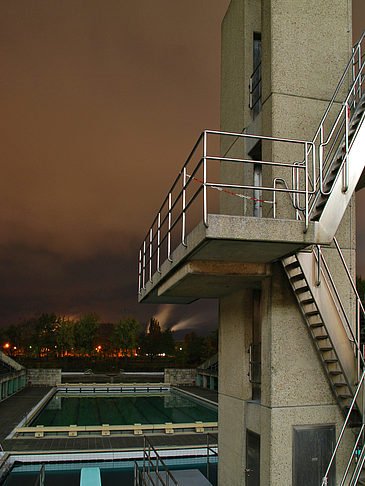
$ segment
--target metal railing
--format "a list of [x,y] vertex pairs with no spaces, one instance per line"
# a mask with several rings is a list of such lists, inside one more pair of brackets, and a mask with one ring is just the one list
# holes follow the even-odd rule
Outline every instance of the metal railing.
[[[217,440],[213,435],[208,433],[207,436],[207,459],[206,472],[206,476],[209,482],[210,476],[210,468],[213,463],[210,462],[210,455],[215,456],[213,457],[218,457],[217,446]],[[212,446],[210,438],[211,439],[212,439],[214,444],[216,444],[216,446]]]
[[[347,157],[354,135],[350,130],[351,118],[364,92],[363,88],[365,69],[362,53],[365,31],[354,48],[353,53],[338,84],[312,141],[308,141],[251,135],[244,133],[239,133],[205,130],[198,139],[161,206],[140,248],[139,255],[139,265],[138,293],[142,292],[155,273],[160,274],[162,262],[172,262],[174,249],[180,244],[187,246],[188,223],[192,220],[191,214],[198,211],[205,226],[208,226],[208,205],[212,190],[217,190],[228,195],[255,200],[255,193],[273,194],[271,200],[263,201],[272,205],[272,215],[276,218],[278,201],[277,193],[285,192],[291,195],[292,205],[296,212],[295,219],[302,215],[306,228],[308,228],[310,217],[321,194],[328,195],[332,187],[326,188],[325,181],[335,162],[342,143],[344,146],[344,154],[334,182],[342,174],[344,192],[347,187],[348,176]],[[278,162],[274,161],[253,160],[246,157],[232,157],[212,154],[208,142],[213,137],[230,137],[239,142],[243,145],[260,141],[264,144],[285,143],[303,145],[303,155],[296,160]],[[216,162],[246,165],[273,166],[291,169],[291,182],[281,177],[276,177],[272,186],[244,184],[232,184],[219,182],[219,177],[211,177],[210,172]],[[256,78],[260,79],[261,64],[258,64],[251,78],[250,89],[250,107],[254,108],[257,104],[260,82]],[[246,148],[242,148],[242,154],[246,154]],[[348,90],[349,76],[351,80]]]
[[[330,193],[332,185],[328,189],[324,186],[327,176],[332,169],[333,165],[336,160],[335,156],[342,143],[344,144],[343,151],[343,160],[335,180],[336,180],[342,172],[342,186],[343,191],[347,191],[348,177],[348,172],[347,157],[351,143],[354,134],[350,133],[350,121],[358,103],[364,94],[363,86],[365,69],[364,56],[362,55],[365,33],[364,31],[358,43],[354,46],[352,55],[337,86],[330,102],[325,112],[313,139],[313,143],[317,151],[318,167],[318,171],[316,175],[319,192],[311,196],[311,207],[310,211],[314,210],[315,202],[319,194],[327,195]],[[345,98],[339,99],[341,91],[347,93]],[[350,84],[350,88],[348,88],[349,78],[351,79]]]
[[[358,365],[358,384],[344,423],[338,438],[328,466],[322,481],[321,486],[327,486],[328,482],[328,477],[332,467],[338,450],[340,446],[346,429],[349,424],[351,415],[354,411],[359,394],[363,391],[365,375],[365,362],[360,341],[360,321],[361,315],[365,316],[365,310],[357,290],[356,286],[336,238],[334,238],[334,243],[338,253],[356,300],[356,326],[355,330],[351,327],[350,322],[347,316],[328,266],[320,248],[318,249],[317,264],[318,284],[320,284],[324,270],[327,275],[327,282],[329,281],[333,290],[334,299],[338,304],[342,314],[345,318],[346,327],[349,333],[354,346],[354,350]],[[363,448],[364,438],[364,428],[365,424],[363,423],[358,434],[340,483],[340,486],[344,485],[352,466],[353,462],[357,460],[356,452],[359,450],[359,447]],[[353,475],[360,474],[361,468],[365,460],[365,455],[361,455],[362,462],[361,467],[356,467],[351,480],[357,480]]]
[[141,470],[136,460],[134,463],[134,486],[171,486],[173,485],[178,486],[178,483],[155,448],[147,437],[144,436],[143,464]]
[[41,468],[37,476],[36,480],[34,484],[34,486],[44,486],[45,480],[45,464],[42,464]]
[[[252,194],[256,191],[262,191],[269,195],[273,193],[287,193],[292,196],[294,209],[303,210],[306,227],[309,221],[309,197],[317,188],[312,184],[313,176],[316,172],[315,150],[312,143],[304,140],[288,139],[277,137],[269,137],[229,132],[206,130],[201,134],[188,157],[161,206],[140,248],[139,255],[139,271],[138,290],[140,294],[145,289],[148,281],[152,282],[152,275],[161,273],[161,264],[166,261],[172,262],[174,249],[179,245],[187,246],[188,225],[194,220],[194,215],[199,214],[198,220],[208,227],[208,210],[210,199],[215,199],[212,195],[212,190],[231,196],[236,196],[244,199],[255,200]],[[252,143],[259,141],[266,144],[290,144],[299,148],[297,161],[287,161],[253,160],[245,157],[233,157],[217,155],[211,152],[209,143],[213,137],[234,139],[235,141]],[[219,176],[214,172],[218,163],[222,163],[258,165],[265,167],[279,167],[292,172],[292,180],[283,187],[219,182]],[[264,202],[273,205],[273,198]],[[293,220],[298,218],[294,215]],[[194,212],[192,208],[195,203]]]

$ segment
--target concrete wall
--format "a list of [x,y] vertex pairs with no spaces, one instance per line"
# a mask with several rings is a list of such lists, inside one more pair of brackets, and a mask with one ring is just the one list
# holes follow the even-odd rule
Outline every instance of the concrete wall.
[[61,369],[27,369],[27,383],[30,383],[32,385],[45,385],[54,386],[61,383]]
[[[252,388],[248,378],[248,350],[251,340],[253,298],[251,289],[245,289],[220,299],[219,378],[219,485],[246,485],[246,430],[260,434],[261,485],[280,486],[292,483],[293,426],[327,424],[335,425],[337,435],[343,423],[343,417],[330,388],[329,383],[280,263],[271,265],[271,276],[264,279],[261,286],[262,368],[261,401],[251,401]],[[335,8],[332,0],[307,0],[232,0],[222,25],[222,64],[221,129],[225,130],[304,140],[312,139],[349,58],[352,42],[350,0],[337,0]],[[253,121],[248,105],[248,80],[252,72],[252,39],[254,30],[262,32],[262,113]],[[353,275],[355,271],[355,208],[352,202],[337,233]],[[302,152],[296,146],[282,143],[263,143],[263,161],[303,161]],[[331,248],[326,253],[349,315],[354,316],[354,305],[338,259]],[[245,168],[226,162],[221,168],[222,182],[253,184],[253,173],[251,167]],[[221,213],[252,215],[252,204],[223,194],[221,201]],[[245,157],[250,147],[239,140],[230,145],[225,142],[221,144],[221,153],[234,157]],[[263,171],[263,184],[271,187],[275,176],[291,180],[287,168],[265,167]],[[294,212],[287,193],[278,197],[277,212],[278,218],[294,218]],[[341,453],[351,444],[352,438],[349,433],[337,459],[337,470],[343,469],[345,455]],[[271,207],[263,207],[263,217],[272,217]],[[342,91],[335,109],[340,107]]]
[[164,382],[169,383],[173,385],[185,385],[187,386],[196,384],[197,373],[196,369],[180,369],[168,368],[164,370]]

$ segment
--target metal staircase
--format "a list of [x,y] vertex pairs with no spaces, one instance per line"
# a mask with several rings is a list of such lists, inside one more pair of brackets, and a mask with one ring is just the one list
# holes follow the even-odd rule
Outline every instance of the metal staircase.
[[[345,418],[344,425],[341,431],[329,465],[322,481],[322,486],[327,486],[330,471],[334,464],[335,458],[346,429],[351,427],[355,435],[355,446],[349,454],[348,462],[339,484],[352,486],[365,483],[361,478],[363,467],[365,463],[363,398],[365,361],[360,348],[360,311],[365,312],[357,293],[356,288],[340,248],[334,236],[362,174],[365,164],[365,95],[362,87],[365,69],[360,47],[364,39],[364,33],[357,45],[313,140],[313,146],[316,147],[319,163],[317,179],[313,182],[314,191],[309,202],[309,220],[318,222],[319,242],[323,237],[329,241],[333,241],[355,295],[357,312],[357,323],[348,317],[320,246],[315,246],[282,259],[283,266],[336,400]],[[332,127],[328,128],[330,111],[334,109],[336,96],[344,87],[352,69],[352,85]]]
[[[338,404],[345,416],[348,412],[350,403],[354,396],[353,386],[357,381],[357,370],[352,342],[351,328],[345,314],[341,313],[341,306],[335,302],[333,295],[334,281],[322,274],[321,285],[317,286],[313,278],[313,274],[317,264],[317,255],[312,251],[298,253],[283,260],[283,265],[306,323],[314,344],[319,356]],[[352,421],[357,424],[360,418],[357,406],[353,413]]]

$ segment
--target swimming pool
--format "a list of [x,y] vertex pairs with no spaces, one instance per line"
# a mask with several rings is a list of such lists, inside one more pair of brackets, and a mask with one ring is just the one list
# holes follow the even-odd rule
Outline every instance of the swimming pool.
[[197,421],[208,422],[217,422],[217,410],[210,406],[180,395],[178,392],[171,391],[157,394],[153,393],[122,396],[118,395],[86,396],[68,396],[64,394],[57,393],[31,423],[32,426],[42,425],[47,426],[65,426],[73,424],[83,426],[108,424],[113,425],[153,424],[172,423],[189,423]]
[[63,388],[53,395],[47,403],[40,404],[26,424],[15,429],[15,436],[24,436],[43,437],[47,435],[67,435],[73,437],[80,435],[100,434],[104,435],[121,434],[165,433],[184,432],[201,432],[212,431],[216,429],[218,412],[216,405],[180,391],[168,388],[160,389],[144,387],[140,387],[132,392],[130,388],[117,391],[113,388],[105,392],[101,387],[89,388],[73,388],[71,390]]

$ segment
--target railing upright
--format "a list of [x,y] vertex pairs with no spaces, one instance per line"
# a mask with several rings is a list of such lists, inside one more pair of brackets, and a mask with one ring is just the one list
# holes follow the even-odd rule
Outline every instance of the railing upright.
[[186,235],[186,187],[187,174],[186,167],[185,165],[183,169],[182,184],[183,187],[182,192],[182,236],[181,241],[184,246],[187,246],[186,243],[185,239]]
[[161,273],[160,262],[160,254],[161,236],[161,212],[159,212],[158,215],[158,221],[157,240],[157,272]]
[[153,234],[153,230],[151,226],[149,234],[149,281],[152,282],[152,248]]
[[167,257],[170,262],[172,262],[171,255],[171,213],[172,199],[171,192],[169,192],[168,199],[168,227],[167,246]]
[[203,148],[203,185],[204,183],[203,192],[203,221],[205,226],[208,227],[207,214],[207,131],[204,131]]
[[143,255],[142,272],[142,281],[143,289],[147,288],[146,287],[146,283],[145,279],[146,275],[145,276],[146,268],[146,242],[144,239],[143,246]]

